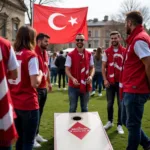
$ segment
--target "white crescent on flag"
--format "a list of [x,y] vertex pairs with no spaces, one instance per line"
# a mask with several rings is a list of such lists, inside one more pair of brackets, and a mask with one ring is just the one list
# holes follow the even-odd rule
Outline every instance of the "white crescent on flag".
[[64,16],[64,17],[66,16],[60,13],[53,13],[53,14],[49,16],[48,23],[51,28],[55,30],[62,30],[67,26],[61,27],[59,27],[54,24],[54,21],[55,17],[60,16]]

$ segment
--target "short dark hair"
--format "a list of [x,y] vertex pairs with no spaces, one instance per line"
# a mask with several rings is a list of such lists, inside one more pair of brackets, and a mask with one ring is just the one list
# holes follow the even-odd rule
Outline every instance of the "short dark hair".
[[120,38],[120,33],[117,31],[111,31],[110,36],[114,35],[118,35]]
[[131,20],[132,21],[134,25],[138,25],[143,23],[143,18],[141,12],[137,11],[132,11],[126,14],[126,20]]
[[39,33],[36,38],[36,42],[38,42],[38,40],[43,40],[44,38],[45,37],[49,39],[51,37],[49,36],[48,35],[43,33]]
[[62,50],[58,53],[63,54],[63,51]]

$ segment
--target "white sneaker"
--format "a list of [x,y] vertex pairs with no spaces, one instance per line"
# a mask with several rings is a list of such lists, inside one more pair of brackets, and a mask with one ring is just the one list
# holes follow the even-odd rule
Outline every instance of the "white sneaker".
[[113,126],[115,125],[109,121],[108,121],[104,127],[105,130],[106,128],[106,130],[112,127]]
[[93,92],[89,95],[92,96],[95,94],[95,91],[91,91]]
[[55,85],[58,85],[58,83],[55,83]]
[[102,95],[102,93],[100,93],[97,95],[101,97]]
[[118,125],[117,130],[119,135],[120,134],[124,134],[124,130],[123,130],[121,125]]
[[37,140],[35,141],[41,142],[45,142],[49,141],[45,139],[40,135],[38,134],[35,139]]
[[35,138],[34,141],[33,148],[40,148],[41,146],[36,140]]
[[68,88],[63,88],[64,91],[68,90],[66,89]]
[[60,89],[62,88],[58,88],[58,91],[62,90]]

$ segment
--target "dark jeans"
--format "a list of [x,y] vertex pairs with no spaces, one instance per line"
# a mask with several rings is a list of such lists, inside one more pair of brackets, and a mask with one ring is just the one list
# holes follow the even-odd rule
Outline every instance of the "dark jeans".
[[59,70],[58,73],[58,87],[61,88],[61,77],[63,77],[63,88],[65,88],[65,75],[66,77],[65,73],[65,69],[61,69],[63,70]]
[[150,141],[149,139],[141,128],[141,123],[144,110],[144,105],[146,102],[148,98],[149,94],[138,94],[128,93],[124,93],[122,104],[122,123],[127,127],[128,131],[128,143],[127,150],[138,150],[138,148],[139,144],[143,146],[144,150],[145,149],[150,145]]
[[92,91],[95,91],[96,89],[96,82],[98,87],[98,89],[99,87],[98,92],[101,93],[102,87],[102,73],[100,72],[95,72],[95,74],[92,81]]
[[0,147],[0,150],[12,150],[11,146],[9,147]]
[[80,97],[80,100],[81,112],[88,112],[88,108],[89,96],[89,92],[84,93],[84,94],[80,92],[80,89],[78,88],[69,87],[68,92],[70,103],[70,107],[69,112],[76,112],[78,101],[78,97]]
[[32,150],[33,148],[34,139],[36,134],[37,129],[39,120],[39,110],[32,110],[28,111],[20,110],[15,109],[16,115],[17,113],[17,118],[15,120],[15,124],[19,137],[16,143],[16,150]]
[[110,85],[110,87],[108,88],[106,88],[107,104],[108,119],[108,121],[114,122],[113,121],[113,115],[114,109],[113,107],[115,98],[115,94],[117,94],[118,111],[118,123],[116,124],[121,125],[122,125],[121,120],[121,103],[119,97],[119,83],[115,83],[114,85]]
[[47,89],[45,88],[42,89],[38,88],[37,90],[38,94],[39,108],[40,106],[39,113],[39,121],[37,131],[36,135],[37,134],[39,133],[39,130],[40,122],[43,111],[47,97]]
[[56,83],[57,77],[57,68],[52,68],[50,69],[51,73],[51,83]]

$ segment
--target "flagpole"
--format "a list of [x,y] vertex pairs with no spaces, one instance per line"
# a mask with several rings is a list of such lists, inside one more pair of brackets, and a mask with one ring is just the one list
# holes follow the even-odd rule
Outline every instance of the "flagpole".
[[33,28],[33,23],[34,11],[34,1],[32,0],[32,11],[31,9],[32,13],[32,26]]

